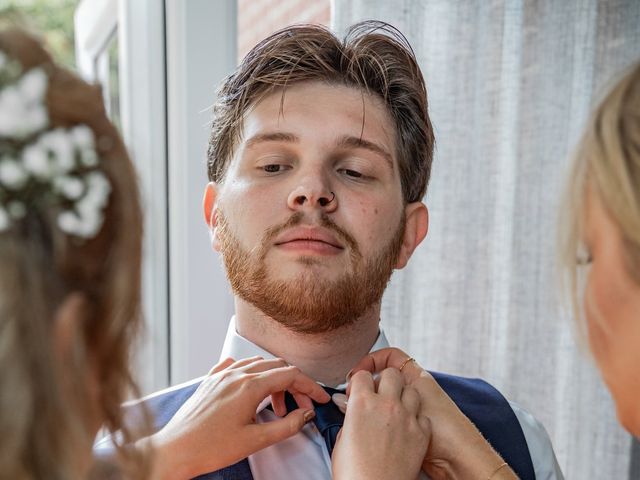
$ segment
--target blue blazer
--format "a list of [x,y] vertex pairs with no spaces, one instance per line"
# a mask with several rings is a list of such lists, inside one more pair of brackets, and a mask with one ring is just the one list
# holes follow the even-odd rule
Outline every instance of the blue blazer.
[[[482,434],[522,480],[535,480],[534,468],[524,434],[517,418],[506,399],[492,386],[483,380],[459,377],[435,372],[431,372],[435,379],[461,410],[475,425]],[[199,381],[186,386],[159,394],[143,401],[153,417],[155,429],[164,427],[186,400],[192,395],[199,385]],[[253,480],[248,460],[244,459],[236,464],[214,472],[198,476],[198,480]]]

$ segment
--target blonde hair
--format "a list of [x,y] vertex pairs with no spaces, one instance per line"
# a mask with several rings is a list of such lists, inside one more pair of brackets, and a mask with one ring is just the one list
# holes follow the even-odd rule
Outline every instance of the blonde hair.
[[[623,240],[625,267],[630,277],[640,284],[640,63],[633,65],[597,106],[591,116],[573,159],[560,220],[560,264],[563,270],[565,285],[569,290],[576,318],[582,317],[579,302],[579,277],[577,256],[582,246],[586,213],[585,204],[587,191],[594,193],[616,225]],[[582,321],[579,325],[584,333]]]
[[[142,219],[136,175],[121,139],[106,115],[100,90],[54,64],[38,40],[19,30],[0,31],[0,49],[10,58],[20,63],[25,71],[37,66],[47,73],[49,83],[46,98],[51,128],[88,125],[97,140],[98,167],[109,180],[111,191],[101,230],[93,239],[82,242],[61,232],[56,224],[56,212],[44,206],[29,209],[24,219],[0,235],[0,431],[3,437],[0,448],[0,471],[6,479],[59,479],[77,477],[72,470],[78,453],[69,449],[80,441],[93,442],[82,409],[90,395],[87,379],[92,365],[96,365],[99,385],[98,402],[107,429],[113,432],[121,430],[124,444],[132,436],[124,425],[121,404],[131,390],[137,392],[129,367],[130,346],[141,327],[140,310],[140,272]],[[61,303],[72,293],[79,293],[84,305],[80,326],[72,340],[72,364],[61,365],[53,343],[54,315]],[[61,378],[74,387],[71,392],[60,384]]]

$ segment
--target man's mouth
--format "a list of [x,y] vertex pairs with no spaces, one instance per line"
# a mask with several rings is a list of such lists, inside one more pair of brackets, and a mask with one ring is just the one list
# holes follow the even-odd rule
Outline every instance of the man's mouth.
[[283,250],[301,253],[328,255],[335,255],[345,249],[341,242],[330,232],[324,228],[312,227],[296,227],[284,232],[276,238],[275,245]]

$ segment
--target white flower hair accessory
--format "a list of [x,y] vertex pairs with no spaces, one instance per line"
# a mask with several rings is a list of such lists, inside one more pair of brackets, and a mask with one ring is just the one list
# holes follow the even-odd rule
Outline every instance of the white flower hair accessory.
[[57,214],[57,226],[63,233],[83,239],[94,238],[100,230],[104,221],[104,210],[108,202],[111,186],[105,174],[97,169],[98,163],[94,134],[87,125],[78,125],[68,129],[64,128],[49,129],[49,117],[45,102],[48,80],[46,72],[41,68],[33,68],[25,72],[0,49],[0,233],[6,231],[28,214],[30,209],[54,207],[59,210]]

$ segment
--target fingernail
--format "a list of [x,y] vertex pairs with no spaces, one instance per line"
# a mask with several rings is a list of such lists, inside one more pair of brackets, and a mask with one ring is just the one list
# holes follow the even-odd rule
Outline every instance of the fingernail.
[[346,413],[347,405],[347,397],[345,394],[339,393],[334,393],[332,396],[332,400],[335,405],[339,408],[342,413]]
[[306,410],[303,417],[305,423],[307,423],[313,419],[316,415],[314,410]]

